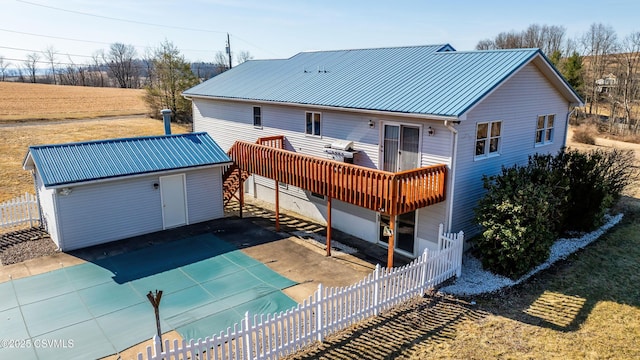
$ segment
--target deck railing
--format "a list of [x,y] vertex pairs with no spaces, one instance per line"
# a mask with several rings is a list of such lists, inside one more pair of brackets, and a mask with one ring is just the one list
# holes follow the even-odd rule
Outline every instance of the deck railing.
[[398,215],[440,202],[445,200],[445,182],[447,169],[445,165],[437,165],[394,173],[305,155],[281,149],[283,145],[283,137],[262,138],[259,144],[237,141],[230,150],[229,155],[239,168],[247,172],[272,179],[316,193],[372,210],[390,215]]

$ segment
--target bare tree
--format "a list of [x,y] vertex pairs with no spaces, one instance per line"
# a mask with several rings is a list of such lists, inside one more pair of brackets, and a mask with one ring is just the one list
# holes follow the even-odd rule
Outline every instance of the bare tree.
[[[612,117],[616,115],[615,109],[618,106],[622,107],[623,119],[626,129],[632,131],[632,124],[633,102],[639,97],[639,84],[640,78],[638,80],[640,60],[640,32],[635,32],[626,36],[622,41],[620,45],[619,52],[614,55],[616,63],[616,70],[615,74],[616,80],[616,85],[614,88],[611,113]],[[636,120],[636,125],[633,130],[637,127],[637,119],[633,119]]]
[[240,64],[249,60],[252,60],[253,58],[253,57],[249,51],[241,50],[236,56],[237,63]]
[[57,84],[55,62],[56,64],[56,59],[57,51],[52,47],[54,46],[48,46],[43,53],[50,66],[52,79],[53,84]]
[[105,58],[104,51],[99,50],[92,55],[93,64],[92,62],[92,68],[91,75],[93,86],[105,87],[105,83],[104,74],[102,70],[103,64],[104,63],[100,60]]
[[496,48],[495,45],[494,41],[490,39],[486,39],[479,41],[477,45],[476,46],[476,50],[492,50]]
[[566,31],[564,27],[552,25],[552,26],[545,25],[531,24],[528,28],[523,31],[517,32],[518,31],[501,32],[493,39],[488,39],[482,40],[476,45],[476,49],[480,50],[499,49],[528,48],[540,48],[543,52],[549,56],[556,52],[562,53],[562,47]]
[[110,46],[109,52],[106,54],[103,53],[103,59],[109,69],[110,73],[116,80],[120,88],[132,88],[136,86],[135,82],[138,77],[138,71],[135,63],[136,49],[131,45],[127,45],[120,43],[115,43]]
[[609,62],[611,54],[615,52],[617,45],[617,36],[614,30],[611,26],[606,26],[600,23],[594,23],[582,37],[581,42],[584,49],[584,55],[588,57],[585,84],[585,88],[586,100],[589,104],[588,111],[589,114],[597,113],[598,109],[599,95],[596,83],[597,79],[602,79]]
[[80,77],[80,73],[82,66],[75,64],[70,56],[68,56],[68,62],[65,67],[58,69],[58,75],[59,83],[65,85],[83,85]]
[[34,52],[34,53],[29,54],[27,55],[27,59],[23,61],[24,68],[28,75],[31,83],[36,83],[37,79],[37,69],[38,71],[37,65],[40,59],[40,55],[39,54]]
[[5,81],[5,79],[7,72],[7,68],[12,64],[5,60],[4,56],[0,56],[0,81]]
[[217,51],[214,57],[214,63],[218,68],[218,73],[224,72],[225,71],[229,69],[228,59],[227,55],[223,52],[221,51]]

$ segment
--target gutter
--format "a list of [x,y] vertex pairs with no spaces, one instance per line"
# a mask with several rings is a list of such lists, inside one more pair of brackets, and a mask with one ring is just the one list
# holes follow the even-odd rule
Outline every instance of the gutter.
[[[565,135],[563,139],[562,148],[566,148],[567,136],[568,136],[569,120],[571,116],[571,114],[575,112],[578,108],[579,104],[578,105],[570,103],[569,107],[571,111],[567,113],[565,124]],[[571,106],[573,106],[572,110],[571,108]]]
[[444,125],[451,132],[452,146],[452,155],[451,159],[448,192],[449,193],[447,197],[448,200],[445,221],[445,228],[447,232],[451,232],[452,221],[453,213],[454,193],[455,181],[455,173],[456,175],[455,166],[457,161],[458,131],[451,124],[449,120],[445,120]]
[[109,182],[120,180],[138,178],[142,177],[157,176],[163,174],[181,173],[186,171],[198,169],[198,170],[225,166],[234,163],[231,161],[227,162],[223,162],[214,164],[174,169],[149,172],[131,175],[118,176],[85,181],[68,183],[45,186],[46,189],[52,189],[69,188],[79,186]]
[[436,115],[413,113],[407,113],[357,108],[352,108],[331,106],[297,103],[259,100],[236,98],[198,95],[182,94],[183,97],[188,100],[193,100],[193,98],[215,100],[232,101],[256,104],[289,106],[302,107],[308,109],[318,109],[330,111],[338,111],[362,113],[378,116],[389,116],[406,117],[416,119],[447,121],[459,121],[461,117],[455,116]]

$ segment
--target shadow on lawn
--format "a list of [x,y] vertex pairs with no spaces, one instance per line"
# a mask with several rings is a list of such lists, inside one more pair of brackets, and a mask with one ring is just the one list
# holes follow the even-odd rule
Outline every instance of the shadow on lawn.
[[640,290],[638,286],[640,282],[640,199],[626,197],[621,200],[618,212],[623,211],[625,215],[621,222],[607,233],[586,248],[572,255],[566,260],[556,264],[549,269],[534,277],[525,283],[494,296],[488,295],[481,299],[482,307],[493,314],[510,318],[527,324],[549,328],[556,331],[570,332],[578,330],[599,302],[607,301],[636,307],[640,307]]
[[402,354],[410,353],[415,345],[425,341],[437,343],[442,343],[455,338],[458,326],[463,322],[480,320],[488,314],[482,311],[476,310],[468,303],[446,295],[438,294],[432,294],[423,299],[415,299],[369,319],[336,334],[328,337],[320,344],[315,344],[301,352],[297,353],[285,358],[286,360],[301,359],[393,359]]
[[[619,224],[587,248],[533,277],[521,285],[497,293],[464,300],[441,294],[432,294],[423,299],[416,299],[326,338],[323,343],[314,345],[285,359],[389,359],[399,357],[406,358],[419,349],[416,345],[423,343],[439,344],[451,341],[465,331],[468,322],[481,323],[490,316],[505,317],[522,323],[563,332],[577,331],[599,302],[608,301],[640,308],[640,291],[637,285],[640,281],[640,199],[626,198],[622,200],[625,216]],[[479,305],[471,306],[471,300],[476,300]]]

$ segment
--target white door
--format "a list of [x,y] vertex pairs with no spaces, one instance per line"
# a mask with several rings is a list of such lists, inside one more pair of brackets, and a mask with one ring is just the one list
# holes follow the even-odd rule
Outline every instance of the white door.
[[161,198],[163,219],[163,226],[165,229],[188,224],[187,223],[186,193],[185,188],[185,175],[183,174],[164,176],[160,177]]

